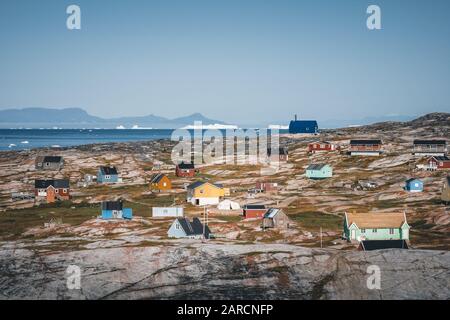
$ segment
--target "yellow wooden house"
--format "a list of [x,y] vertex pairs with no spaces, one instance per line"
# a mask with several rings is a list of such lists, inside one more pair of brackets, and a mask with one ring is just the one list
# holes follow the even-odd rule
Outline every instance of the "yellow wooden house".
[[203,205],[214,205],[219,203],[222,198],[230,193],[229,189],[225,188],[221,185],[208,182],[198,181],[187,186],[187,198],[186,200],[194,205],[200,206]]

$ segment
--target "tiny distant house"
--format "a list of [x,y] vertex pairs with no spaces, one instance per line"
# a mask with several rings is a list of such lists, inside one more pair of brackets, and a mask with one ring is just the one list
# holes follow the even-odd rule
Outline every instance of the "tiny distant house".
[[168,191],[172,189],[171,180],[164,174],[159,173],[152,175],[152,176],[150,180],[150,186],[151,190],[160,192],[163,191]]
[[408,179],[405,183],[405,185],[404,189],[409,192],[422,192],[423,190],[423,183],[421,180],[413,178],[410,178],[412,179]]
[[262,225],[263,229],[270,228],[284,229],[288,229],[290,225],[290,220],[287,215],[283,212],[283,210],[275,208],[271,208],[264,214],[263,219],[263,223]]
[[297,119],[297,115],[295,115],[295,119],[290,121],[289,128],[289,133],[292,134],[317,134],[319,130],[317,121],[315,120],[299,120]]
[[200,239],[210,239],[211,232],[208,226],[201,223],[201,221],[197,218],[193,218],[191,223],[188,218],[178,218],[173,221],[167,233],[169,238],[177,238]]
[[243,207],[243,215],[245,219],[254,219],[259,218],[257,219],[263,218],[264,214],[268,211],[265,205],[261,204],[248,204]]
[[444,181],[443,187],[442,189],[441,200],[446,203],[450,203],[450,176],[448,176]]
[[119,176],[116,167],[113,167],[103,166],[99,168],[97,176],[97,182],[100,183],[115,183],[119,182]]
[[414,140],[413,143],[413,155],[418,156],[445,156],[447,152],[447,141],[445,140]]
[[328,152],[335,151],[339,149],[338,146],[329,142],[323,141],[319,142],[315,142],[308,144],[308,151],[309,153],[324,152]]
[[48,203],[53,203],[57,201],[62,201],[70,199],[70,184],[68,179],[61,179],[57,180],[35,180],[35,198],[38,200],[44,200]]
[[152,210],[152,217],[157,217],[161,218],[168,217],[183,217],[184,215],[184,208],[180,207],[153,207]]
[[364,156],[379,156],[382,152],[382,141],[378,139],[374,139],[372,140],[351,140],[350,142],[350,146],[349,151],[350,155],[355,156],[361,155]]
[[432,156],[432,157],[428,159],[428,169],[433,171],[436,170],[441,170],[450,169],[450,158],[447,157],[449,156]]
[[101,218],[106,220],[115,219],[122,219],[131,220],[133,216],[132,209],[130,208],[123,208],[123,204],[122,201],[103,201],[101,207],[102,211],[101,216]]
[[405,213],[400,213],[345,213],[343,238],[349,241],[378,240],[409,240],[409,233],[410,227],[407,222]]
[[326,164],[310,164],[306,169],[306,176],[310,179],[324,179],[332,177],[333,173],[332,171],[332,167]]
[[278,183],[268,182],[262,181],[260,181],[256,183],[255,188],[258,192],[270,193],[274,193],[278,192]]
[[176,172],[175,172],[177,177],[194,177],[196,173],[196,170],[194,164],[190,163],[186,163],[182,162],[176,166]]
[[270,148],[267,149],[267,154],[269,162],[286,162],[289,160],[288,149],[285,147],[281,147],[277,149],[279,150],[273,150]]
[[38,156],[35,161],[35,168],[38,170],[61,170],[64,166],[64,162],[63,157],[59,156]]
[[221,185],[208,182],[198,181],[187,186],[187,196],[186,200],[194,205],[200,206],[205,205],[215,205],[219,204],[221,198],[223,198],[226,194],[226,189]]

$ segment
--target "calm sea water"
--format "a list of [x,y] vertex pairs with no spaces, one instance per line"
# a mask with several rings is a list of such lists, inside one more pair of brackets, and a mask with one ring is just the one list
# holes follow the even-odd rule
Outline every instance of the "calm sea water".
[[0,129],[0,151],[9,150],[22,150],[42,147],[59,146],[63,147],[97,143],[114,142],[127,142],[136,141],[155,140],[165,138],[170,138],[173,131],[172,129],[159,129],[139,130],[123,129],[119,130],[115,129],[87,129],[83,130],[77,129]]
[[[141,129],[137,130],[133,129],[64,129],[0,129],[0,151],[11,150],[21,150],[45,147],[57,146],[64,147],[98,143],[113,142],[122,142],[145,141],[170,138],[174,129]],[[287,130],[280,130],[280,133],[284,133]],[[220,130],[224,133],[226,131]]]

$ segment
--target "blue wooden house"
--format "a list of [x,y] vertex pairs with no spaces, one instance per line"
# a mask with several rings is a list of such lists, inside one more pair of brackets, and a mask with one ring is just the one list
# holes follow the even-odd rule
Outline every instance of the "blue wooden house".
[[413,178],[411,178],[405,182],[405,186],[404,189],[409,192],[422,192],[423,190],[423,183],[421,180]]
[[103,166],[99,168],[97,176],[97,182],[100,183],[117,183],[119,180],[119,176],[116,167],[111,167]]
[[310,164],[306,169],[306,176],[310,179],[324,179],[332,177],[332,168],[330,165],[326,164]]
[[101,217],[106,220],[113,219],[124,219],[131,220],[133,216],[132,209],[130,208],[123,208],[123,204],[122,201],[103,201],[102,204],[101,209],[102,207],[102,213]]
[[299,120],[297,119],[297,115],[295,115],[295,119],[290,122],[289,129],[289,133],[292,134],[317,134],[319,129],[318,128],[318,124],[316,120]]

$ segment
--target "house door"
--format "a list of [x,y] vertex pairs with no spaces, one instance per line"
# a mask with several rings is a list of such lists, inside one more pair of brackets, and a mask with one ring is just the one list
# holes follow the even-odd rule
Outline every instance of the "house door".
[[200,205],[200,199],[196,199],[195,201],[196,205]]
[[356,240],[356,230],[351,230],[351,240]]

